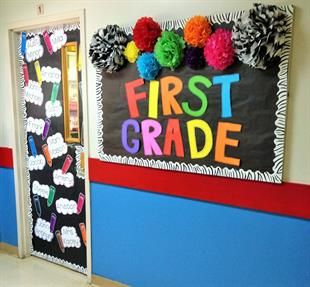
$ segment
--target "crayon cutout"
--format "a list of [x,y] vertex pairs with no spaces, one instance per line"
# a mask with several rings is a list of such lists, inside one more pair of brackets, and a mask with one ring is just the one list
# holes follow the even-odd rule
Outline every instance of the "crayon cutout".
[[32,155],[35,157],[37,156],[37,151],[33,137],[33,136],[30,135],[28,138],[28,142],[31,150]]
[[42,147],[43,152],[47,162],[50,167],[52,167],[52,160],[51,156],[49,152],[48,145],[46,144],[45,143]]
[[51,214],[50,223],[50,232],[53,233],[54,231],[57,219],[57,217],[55,213],[53,213]]
[[86,232],[86,228],[84,223],[79,223],[79,227],[81,232],[82,238],[83,241],[85,246],[87,246],[87,239]]
[[68,154],[66,157],[66,158],[62,167],[62,174],[68,173],[67,172],[69,169],[73,160],[73,157],[72,159],[71,155]]
[[52,204],[53,203],[56,190],[54,186],[50,186],[49,188],[49,192],[47,201],[47,205],[49,208]]
[[47,119],[46,117],[45,122],[42,134],[42,140],[45,140],[48,134],[49,129],[51,124],[51,121],[48,117]]
[[41,217],[42,212],[41,207],[40,200],[38,195],[33,195],[33,199],[35,207],[36,212],[39,218],[40,217]]
[[80,193],[79,196],[77,206],[77,214],[80,214],[83,208],[84,204],[85,198],[84,194]]
[[42,78],[40,64],[38,60],[34,62],[35,69],[37,77],[37,78],[39,85],[42,85]]
[[24,78],[25,84],[25,86],[28,86],[29,82],[29,76],[27,64],[23,64],[22,66]]
[[51,56],[53,52],[53,50],[52,46],[49,35],[47,31],[44,31],[43,34],[44,41],[48,51]]
[[27,33],[23,32],[21,34],[21,53],[24,57],[26,50],[26,34]]
[[59,84],[57,83],[53,83],[53,85],[51,95],[51,102],[54,104],[57,98],[59,89]]
[[59,247],[62,253],[65,253],[65,249],[62,238],[61,233],[58,229],[55,233],[55,237],[56,236]]

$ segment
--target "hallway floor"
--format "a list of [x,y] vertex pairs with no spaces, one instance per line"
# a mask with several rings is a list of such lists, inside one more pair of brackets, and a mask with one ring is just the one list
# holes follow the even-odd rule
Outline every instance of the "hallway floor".
[[22,260],[13,255],[9,255],[1,251],[0,252],[0,287],[57,287],[85,287],[96,286],[94,285],[88,285],[86,282],[86,276],[54,264],[32,256]]

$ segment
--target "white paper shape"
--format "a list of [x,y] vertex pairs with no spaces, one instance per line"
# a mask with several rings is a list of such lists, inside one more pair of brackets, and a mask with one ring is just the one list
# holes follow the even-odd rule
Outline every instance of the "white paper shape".
[[43,170],[43,169],[45,166],[46,162],[45,157],[41,154],[34,157],[35,156],[30,156],[28,160],[28,167],[30,171],[35,170]]
[[36,133],[34,134],[41,135],[43,132],[44,126],[45,124],[44,120],[40,119],[36,119],[36,118],[29,117],[28,119],[27,117],[27,132]]
[[53,68],[49,66],[42,66],[41,70],[42,80],[43,81],[54,83],[60,83],[61,79],[61,70],[55,67]]
[[77,213],[77,203],[73,200],[69,200],[65,198],[58,198],[60,199],[56,200],[56,208],[57,212],[62,214],[67,215],[67,214],[71,215],[75,213]]
[[63,185],[68,188],[74,186],[74,178],[72,173],[68,172],[66,174],[62,174],[62,170],[60,169],[58,169],[53,171],[53,180],[56,185]]
[[68,148],[66,143],[64,141],[63,137],[61,133],[56,133],[56,134],[51,136],[47,138],[48,149],[52,159],[62,156],[62,155],[67,153]]
[[45,105],[46,117],[50,118],[53,117],[57,117],[61,116],[62,112],[62,107],[60,101],[56,100],[53,104],[51,101],[47,101]]
[[39,35],[36,35],[36,36],[26,41],[26,55],[25,55],[27,62],[31,62],[38,59],[43,56],[44,49],[40,39]]
[[34,194],[36,194],[42,197],[47,199],[49,194],[49,187],[50,186],[41,184],[37,181],[33,181],[32,188],[33,195]]
[[34,232],[36,236],[40,238],[49,242],[51,242],[53,238],[53,233],[50,232],[50,222],[47,221],[41,218],[38,218],[35,225]]
[[65,34],[63,29],[58,29],[54,31],[54,32],[50,37],[51,42],[53,50],[53,52],[55,52],[63,46],[67,41],[67,35]]
[[76,248],[80,248],[81,244],[81,242],[79,237],[77,234],[75,227],[63,226],[61,229],[62,240],[65,248],[75,247]]
[[29,80],[28,86],[25,87],[25,101],[28,102],[41,106],[43,101],[43,94],[42,89],[38,82],[31,80]]

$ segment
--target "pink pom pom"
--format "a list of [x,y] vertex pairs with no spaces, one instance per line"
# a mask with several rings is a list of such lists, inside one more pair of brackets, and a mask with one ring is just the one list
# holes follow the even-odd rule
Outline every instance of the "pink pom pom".
[[231,37],[232,37],[231,31],[227,29],[219,28],[209,37],[206,43],[204,50],[204,54],[207,64],[217,70],[224,70],[234,62],[235,54]]

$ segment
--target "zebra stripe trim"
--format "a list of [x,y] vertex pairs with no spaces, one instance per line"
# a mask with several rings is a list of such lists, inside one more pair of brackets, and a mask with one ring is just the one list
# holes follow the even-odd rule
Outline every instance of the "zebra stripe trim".
[[[279,80],[277,84],[278,87],[276,107],[277,105],[274,135],[275,134],[274,145],[273,173],[224,167],[224,168],[180,162],[165,161],[132,157],[112,155],[104,153],[103,131],[103,95],[102,72],[99,68],[96,71],[96,88],[97,110],[97,124],[98,152],[100,160],[109,162],[161,169],[219,176],[275,183],[282,183],[285,134],[286,111],[288,92],[288,67],[292,36],[293,18],[294,9],[292,5],[280,6],[281,10],[287,14],[288,26],[288,31],[286,37],[285,44],[280,59],[278,76]],[[238,12],[217,14],[208,17],[211,24],[229,23],[238,19],[243,15],[244,11],[238,11]],[[162,22],[160,25],[163,30],[183,29],[188,18],[183,20],[177,20]],[[132,35],[133,27],[125,27],[124,30],[127,35]]]
[[[28,155],[27,132],[27,114],[25,96],[25,84],[23,71],[22,66],[24,62],[23,60],[23,56],[21,53],[21,36],[19,40],[18,51],[19,73],[19,79],[20,91],[19,91],[21,95],[19,103],[19,109],[23,117],[24,132],[24,136],[23,140],[24,142],[25,156],[25,161],[26,165],[25,174],[27,182],[27,201],[28,209],[27,211],[29,230],[31,237],[29,249],[31,254],[57,264],[62,265],[69,268],[82,273],[87,274],[87,269],[83,267],[55,257],[44,253],[40,252],[34,250],[32,242],[33,236],[33,229],[32,206],[31,193],[30,178],[29,165],[28,167],[29,160]],[[43,28],[34,30],[25,34],[29,37],[34,36],[38,34],[41,35],[46,30],[51,33],[57,29],[63,28],[65,32],[80,29],[80,25],[76,23],[74,24],[67,24],[59,26],[51,26],[50,28],[44,29]]]

